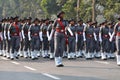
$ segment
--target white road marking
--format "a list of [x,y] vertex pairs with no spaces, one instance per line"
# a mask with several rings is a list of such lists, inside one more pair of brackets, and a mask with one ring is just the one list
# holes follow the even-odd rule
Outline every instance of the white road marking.
[[26,68],[33,71],[35,71],[37,70],[33,68],[28,66],[23,66]]
[[19,65],[20,63],[12,61],[10,62],[17,65]]
[[56,80],[60,80],[61,79],[57,77],[46,73],[42,73],[42,75],[49,77]]
[[103,64],[111,64],[109,62],[101,61],[95,61],[95,62]]
[[2,57],[0,58],[4,60],[9,60],[9,59]]

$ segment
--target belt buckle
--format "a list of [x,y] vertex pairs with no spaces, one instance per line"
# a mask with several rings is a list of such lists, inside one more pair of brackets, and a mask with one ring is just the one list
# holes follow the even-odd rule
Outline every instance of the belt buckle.
[[82,32],[79,32],[79,34],[82,34]]
[[14,35],[17,35],[17,33],[14,33]]
[[92,37],[92,35],[89,36]]
[[38,33],[33,34],[36,36],[37,34]]
[[61,32],[64,32],[64,30],[61,30]]
[[108,35],[105,35],[105,37],[108,37]]

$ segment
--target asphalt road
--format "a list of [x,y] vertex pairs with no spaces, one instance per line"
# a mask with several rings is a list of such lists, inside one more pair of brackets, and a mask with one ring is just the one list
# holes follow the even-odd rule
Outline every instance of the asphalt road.
[[54,62],[54,61],[47,59],[39,58],[39,60],[32,61],[34,60],[21,58],[18,60],[14,60],[12,61],[7,59],[3,57],[0,57],[0,80],[120,80],[120,66],[117,66],[115,60],[111,60],[103,61],[98,59],[90,60],[86,60],[82,58],[81,58],[74,60],[70,60],[64,59],[63,62],[65,66],[66,67],[60,68],[55,67]]

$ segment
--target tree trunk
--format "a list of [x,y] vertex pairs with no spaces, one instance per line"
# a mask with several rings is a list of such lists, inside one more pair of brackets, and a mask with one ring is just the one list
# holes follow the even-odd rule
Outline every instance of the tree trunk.
[[95,19],[95,0],[92,0],[92,20],[94,23]]
[[80,0],[77,0],[77,23],[79,19],[79,10],[80,4]]

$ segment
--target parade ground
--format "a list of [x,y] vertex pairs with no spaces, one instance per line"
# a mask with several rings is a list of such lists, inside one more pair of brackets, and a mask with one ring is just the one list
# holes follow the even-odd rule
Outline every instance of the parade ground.
[[60,68],[56,67],[55,66],[54,61],[52,60],[40,58],[38,60],[34,60],[21,58],[18,60],[12,60],[14,61],[4,58],[6,57],[0,57],[0,80],[120,80],[119,75],[120,77],[120,67],[116,65],[116,60],[108,60],[104,61],[99,59],[90,60],[86,60],[83,58],[79,58],[75,60],[71,60],[63,59],[63,63],[65,66]]

